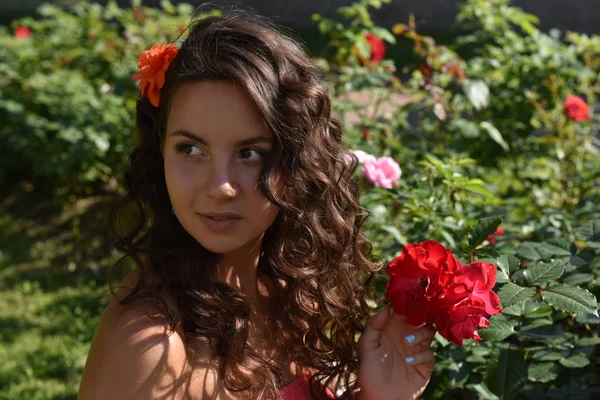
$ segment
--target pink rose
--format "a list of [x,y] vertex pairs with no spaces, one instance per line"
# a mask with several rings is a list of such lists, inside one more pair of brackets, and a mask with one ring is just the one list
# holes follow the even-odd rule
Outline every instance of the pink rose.
[[374,161],[366,162],[364,166],[364,175],[374,184],[384,188],[391,189],[393,185],[397,185],[402,173],[399,165],[391,157],[381,157]]

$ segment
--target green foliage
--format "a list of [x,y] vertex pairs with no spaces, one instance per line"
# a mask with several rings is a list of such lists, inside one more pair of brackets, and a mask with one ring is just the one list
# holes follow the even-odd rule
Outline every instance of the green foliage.
[[180,34],[179,30],[189,23],[192,9],[188,4],[175,7],[166,1],[162,2],[163,10],[139,6],[128,9],[121,8],[112,0],[105,6],[82,2],[67,10],[46,3],[39,10],[39,18],[28,18],[12,23],[13,27],[26,26],[31,29],[31,35],[25,38],[17,38],[5,27],[0,27],[0,73],[3,77],[0,93],[0,145],[4,155],[0,160],[0,185],[10,183],[17,177],[39,181],[45,179],[52,181],[60,194],[85,183],[104,182],[122,171],[134,143],[134,101],[137,95],[135,84],[130,79],[137,67],[136,57],[151,44],[174,40]]
[[[414,18],[394,26],[391,32],[412,42],[420,64],[406,66],[403,73],[411,78],[401,82],[394,76],[388,60],[377,64],[363,64],[352,53],[355,43],[344,36],[345,30],[353,32],[364,25],[358,14],[346,15],[348,23],[328,21],[323,30],[343,52],[323,52],[326,59],[317,61],[331,77],[336,109],[346,123],[348,146],[380,157],[389,155],[400,164],[403,174],[399,184],[392,189],[379,188],[362,176],[363,166],[356,171],[362,186],[361,202],[372,212],[365,226],[377,254],[387,260],[399,255],[404,244],[433,239],[454,249],[464,261],[484,260],[498,266],[496,289],[505,311],[491,318],[489,327],[479,332],[484,341],[456,349],[443,340],[436,340],[437,367],[424,398],[488,398],[559,397],[566,391],[577,396],[572,381],[589,388],[600,385],[600,375],[580,373],[598,367],[598,360],[591,355],[599,335],[597,316],[600,274],[598,237],[600,213],[600,152],[592,140],[600,124],[593,108],[600,90],[597,77],[600,38],[568,33],[564,36],[554,29],[549,35],[537,29],[538,18],[510,5],[508,0],[465,0],[461,6],[458,21],[466,32],[449,46],[438,45],[433,38],[419,34]],[[591,121],[578,122],[569,119],[562,108],[567,95],[580,95],[590,107]],[[383,294],[386,278],[380,275],[377,288]],[[397,107],[385,107],[400,98],[405,99]],[[504,227],[504,235],[496,235],[498,226]],[[357,93],[369,100],[359,103]]]
[[[600,126],[595,108],[599,91],[600,36],[538,31],[538,18],[510,5],[509,0],[464,0],[457,21],[466,30],[447,47],[418,32],[414,17],[389,29],[375,25],[369,11],[384,7],[390,0],[363,0],[339,9],[339,21],[315,15],[313,21],[329,43],[315,61],[329,77],[334,109],[345,122],[345,146],[381,157],[390,156],[402,166],[402,177],[392,190],[371,184],[360,165],[355,174],[361,186],[360,202],[372,213],[363,226],[376,254],[387,261],[400,254],[403,245],[433,239],[451,248],[462,261],[484,260],[497,265],[496,288],[505,311],[491,318],[489,327],[480,331],[482,342],[468,341],[459,349],[437,335],[433,346],[437,357],[436,371],[423,398],[559,398],[600,395],[598,298],[600,290],[600,155],[593,136]],[[83,3],[67,10],[47,5],[41,8],[39,17],[15,21],[12,26],[29,26],[33,34],[21,40],[0,26],[0,148],[0,184],[21,176],[35,182],[49,180],[60,195],[120,173],[133,143],[135,84],[129,79],[135,71],[137,55],[151,44],[175,40],[192,15],[192,6],[161,1],[161,9],[143,7],[135,0],[130,8],[120,8],[111,0],[107,6]],[[95,288],[78,282],[70,287],[49,289],[14,272],[32,264],[53,271],[47,279],[65,280],[69,274],[55,275],[55,265],[91,265],[104,256],[87,253],[107,238],[81,227],[87,221],[77,218],[59,224],[69,232],[33,239],[35,234],[22,235],[23,221],[3,214],[0,218],[1,239],[12,247],[0,253],[0,288],[4,289],[0,305],[0,359],[9,361],[0,366],[0,399],[73,398],[103,298]],[[399,39],[412,41],[416,65],[406,65],[399,80],[394,61],[369,62],[368,33],[393,46]],[[566,116],[562,106],[567,95],[581,95],[590,107],[591,121],[575,122]],[[376,277],[377,294],[382,297],[386,281],[383,273]],[[105,211],[85,227],[100,225]]]

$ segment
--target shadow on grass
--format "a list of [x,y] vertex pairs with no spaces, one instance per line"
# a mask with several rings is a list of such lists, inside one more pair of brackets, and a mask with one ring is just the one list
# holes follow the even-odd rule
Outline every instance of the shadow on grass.
[[53,323],[41,329],[41,335],[45,337],[53,335],[62,335],[66,334],[74,338],[80,343],[90,343],[93,337],[94,332],[100,317],[104,309],[110,300],[110,292],[98,289],[89,289],[83,290],[77,287],[76,291],[66,293],[62,293],[54,300],[36,312],[37,316],[44,316],[52,320]]
[[53,290],[66,285],[74,285],[84,280],[94,279],[100,282],[105,282],[105,268],[112,263],[111,257],[113,253],[114,239],[108,227],[108,218],[109,210],[118,197],[115,193],[98,190],[93,195],[78,198],[52,195],[52,188],[28,183],[21,183],[5,191],[0,197],[0,289],[10,288],[24,280],[38,281],[43,291]]
[[21,317],[13,316],[6,316],[4,317],[0,317],[0,343],[9,345],[15,341],[17,337],[25,331],[32,329],[37,327],[37,325],[25,320]]

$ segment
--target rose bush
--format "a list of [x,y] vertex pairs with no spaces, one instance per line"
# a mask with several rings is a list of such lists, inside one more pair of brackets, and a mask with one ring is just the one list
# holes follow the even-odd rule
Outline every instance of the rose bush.
[[[384,301],[417,320],[412,300],[426,313],[435,299],[445,296],[428,315],[441,333],[435,337],[436,371],[424,399],[558,398],[599,396],[600,319],[597,315],[600,275],[600,154],[595,136],[600,127],[597,108],[600,37],[538,30],[536,17],[510,5],[508,0],[466,0],[461,3],[457,22],[462,31],[439,44],[434,38],[421,34],[414,18],[391,27],[376,26],[368,11],[390,1],[365,0],[340,8],[340,21],[315,15],[314,20],[327,45],[310,49],[329,80],[333,106],[345,125],[345,144],[360,160],[356,175],[361,187],[360,201],[371,213],[362,226],[374,245],[374,255],[394,264],[391,278],[382,271],[375,279],[374,306]],[[14,181],[51,182],[54,193],[95,201],[89,183],[103,183],[122,168],[133,142],[133,107],[138,91],[131,79],[139,51],[184,33],[194,7],[163,1],[161,10],[143,6],[135,0],[130,8],[120,8],[112,0],[105,6],[85,3],[66,9],[45,5],[37,17],[14,21],[9,28],[0,27],[0,66],[3,78],[0,95],[0,187]],[[5,245],[0,253],[1,286],[5,307],[0,309],[0,356],[9,362],[0,363],[0,397],[8,399],[73,398],[98,311],[100,293],[87,284],[105,285],[99,256],[83,257],[75,244],[111,242],[108,237],[95,237],[69,205],[56,219],[67,232],[39,238],[39,221],[13,217],[5,208],[0,222]],[[4,278],[25,269],[19,260],[31,258],[53,267],[51,277],[77,276],[83,285],[50,293],[38,281],[15,282]],[[18,253],[22,237],[33,242],[24,257]],[[53,248],[60,249],[60,263],[48,257]]]

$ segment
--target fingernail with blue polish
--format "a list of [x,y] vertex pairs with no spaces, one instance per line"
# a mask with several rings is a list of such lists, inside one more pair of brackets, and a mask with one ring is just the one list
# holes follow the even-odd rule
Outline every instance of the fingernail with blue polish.
[[408,357],[405,358],[405,359],[408,364],[412,364],[415,360],[414,357],[410,356]]
[[406,341],[410,344],[412,344],[415,340],[415,336],[411,334],[406,336],[405,337]]

